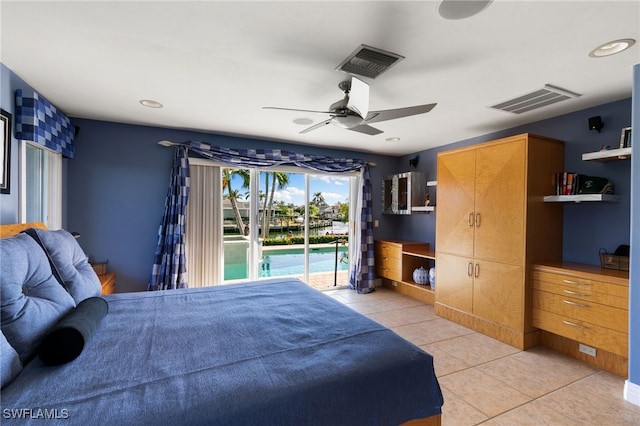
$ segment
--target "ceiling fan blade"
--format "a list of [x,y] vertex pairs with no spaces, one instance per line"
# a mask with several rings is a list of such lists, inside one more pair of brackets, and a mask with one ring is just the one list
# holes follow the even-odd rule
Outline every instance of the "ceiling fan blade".
[[347,106],[348,109],[354,112],[363,118],[368,115],[369,103],[369,85],[363,81],[355,77],[352,77],[350,90],[348,96],[349,98]]
[[431,103],[433,104],[428,104],[409,107],[387,110],[373,111],[369,112],[365,120],[367,123],[371,123],[385,121],[415,115],[426,113],[432,110],[438,103]]
[[358,125],[350,128],[347,130],[350,130],[369,135],[376,135],[384,132],[382,131],[366,124],[362,124],[364,125]]
[[328,111],[307,110],[305,109],[284,108],[280,107],[272,107],[266,106],[268,107],[262,107],[262,110],[263,109],[283,110],[288,111],[307,112],[325,114],[333,114],[332,112]]
[[300,134],[304,134],[321,127],[323,127],[331,123],[331,119],[328,119],[321,122],[315,124],[299,132]]

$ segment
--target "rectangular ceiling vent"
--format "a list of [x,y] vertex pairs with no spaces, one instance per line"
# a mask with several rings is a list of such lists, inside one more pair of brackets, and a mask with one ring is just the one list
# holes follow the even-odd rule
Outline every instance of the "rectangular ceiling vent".
[[355,51],[336,67],[336,70],[371,78],[375,78],[390,68],[405,57],[400,55],[362,44]]
[[550,85],[545,85],[544,88],[492,106],[490,108],[497,109],[512,113],[519,114],[556,103],[562,101],[573,98],[576,98],[582,95]]

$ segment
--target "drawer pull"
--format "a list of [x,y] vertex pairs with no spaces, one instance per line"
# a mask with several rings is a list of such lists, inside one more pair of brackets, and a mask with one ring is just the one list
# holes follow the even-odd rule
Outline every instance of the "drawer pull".
[[476,213],[475,218],[475,226],[478,227],[480,226],[480,213]]
[[581,329],[588,329],[588,327],[578,324],[574,323],[569,321],[563,320],[563,323],[567,325]]
[[475,270],[474,275],[477,279],[478,278],[480,273],[480,269],[479,264],[476,263],[475,265],[474,272]]
[[475,213],[471,212],[468,217],[468,226],[473,226],[474,222],[473,218]]
[[471,261],[470,263],[469,261],[468,266],[467,272],[469,277],[471,277],[473,273],[473,265]]
[[567,300],[563,300],[563,302],[569,305],[579,307],[585,308],[589,306],[584,304],[583,304]]
[[587,283],[576,281],[564,279],[563,282],[567,283],[568,284],[572,284],[582,286],[588,286],[589,284]]
[[583,297],[587,297],[591,296],[588,294],[577,292],[564,289],[566,290],[563,290],[565,293],[574,296]]

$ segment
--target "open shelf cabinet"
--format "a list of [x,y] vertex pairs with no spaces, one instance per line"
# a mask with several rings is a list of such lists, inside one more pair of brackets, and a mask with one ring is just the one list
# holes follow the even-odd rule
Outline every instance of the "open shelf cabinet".
[[375,242],[376,258],[376,272],[383,280],[384,286],[429,304],[434,304],[435,298],[435,293],[429,285],[419,285],[413,281],[413,271],[421,266],[427,269],[435,265],[435,252],[430,248],[429,244],[409,241],[384,240]]

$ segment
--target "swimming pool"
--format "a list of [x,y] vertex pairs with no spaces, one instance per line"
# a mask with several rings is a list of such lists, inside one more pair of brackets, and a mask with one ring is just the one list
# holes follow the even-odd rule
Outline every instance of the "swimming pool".
[[[259,278],[272,277],[304,274],[304,248],[272,248],[262,247],[262,261],[259,267]],[[335,247],[324,247],[314,248],[312,245],[309,250],[309,273],[324,272],[330,272],[334,271],[335,265]],[[238,263],[228,262],[225,256],[224,280],[229,280],[248,278],[248,269],[246,263]],[[338,258],[337,271],[344,271],[348,270],[348,262],[346,258],[348,248],[345,246],[338,246]]]

